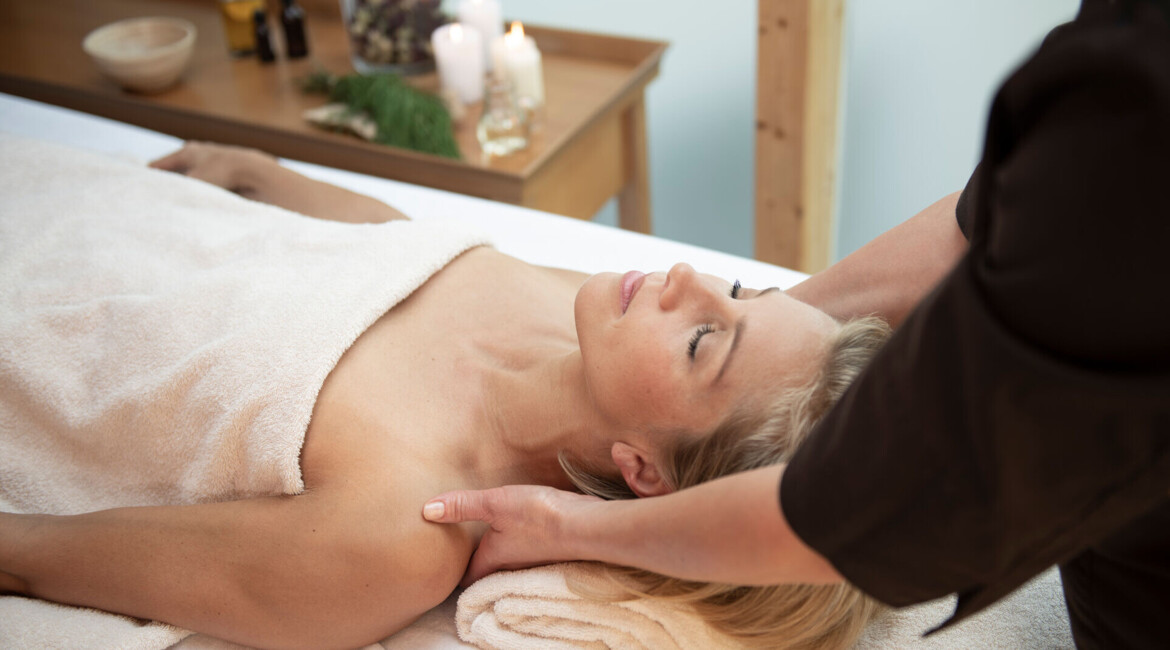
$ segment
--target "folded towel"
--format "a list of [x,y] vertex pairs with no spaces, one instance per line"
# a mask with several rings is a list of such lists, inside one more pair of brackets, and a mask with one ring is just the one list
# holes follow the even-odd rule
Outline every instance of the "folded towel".
[[574,648],[670,650],[709,650],[741,647],[737,643],[716,631],[699,618],[690,607],[661,600],[637,599],[608,601],[579,596],[568,585],[578,585],[585,593],[620,596],[621,592],[604,574],[604,567],[593,563],[573,562],[516,571],[499,572],[481,579],[465,590],[459,599],[456,612],[457,632],[462,640],[483,649],[516,650],[549,650]]
[[[646,599],[611,602],[599,602],[578,596],[567,587],[570,582],[585,585],[589,593],[607,594],[612,589],[596,563],[564,563],[520,571],[498,572],[475,583],[459,597],[455,616],[458,635],[465,642],[485,650],[505,649],[602,648],[622,649],[695,648],[738,648],[739,644],[711,629],[688,607]],[[885,613],[869,626],[855,645],[855,650],[924,649],[1073,648],[1058,572],[1054,569],[1033,580],[997,604],[949,629],[927,637],[922,636],[946,620],[954,609],[954,597]]]
[[[0,511],[68,514],[121,506],[196,503],[302,491],[299,454],[318,391],[339,358],[366,328],[460,253],[484,238],[428,222],[351,225],[313,219],[243,199],[216,187],[176,175],[42,143],[0,135]],[[0,647],[166,647],[189,633],[181,630],[32,600],[0,597]]]

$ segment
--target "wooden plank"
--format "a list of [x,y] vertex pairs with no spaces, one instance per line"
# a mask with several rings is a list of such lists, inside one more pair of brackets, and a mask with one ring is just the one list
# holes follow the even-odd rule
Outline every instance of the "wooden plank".
[[811,6],[808,72],[806,76],[805,112],[806,134],[803,156],[804,176],[803,189],[808,216],[804,223],[801,270],[811,273],[824,269],[831,263],[834,230],[840,105],[841,63],[845,0],[814,0]]
[[640,96],[622,115],[623,141],[627,144],[624,162],[625,185],[619,194],[618,213],[619,227],[648,234],[652,233],[650,196],[649,189],[649,167],[645,105],[644,99]]
[[841,40],[845,0],[759,0],[756,156],[756,215],[755,254],[758,259],[808,272],[824,269],[831,258]]

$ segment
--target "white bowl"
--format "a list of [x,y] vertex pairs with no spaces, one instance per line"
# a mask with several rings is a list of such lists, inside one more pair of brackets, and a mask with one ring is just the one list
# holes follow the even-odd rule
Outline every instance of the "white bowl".
[[122,20],[103,26],[89,33],[83,41],[82,47],[106,75],[127,89],[144,93],[158,92],[169,87],[179,80],[189,64],[194,48],[196,29],[190,21],[168,17],[146,17]]

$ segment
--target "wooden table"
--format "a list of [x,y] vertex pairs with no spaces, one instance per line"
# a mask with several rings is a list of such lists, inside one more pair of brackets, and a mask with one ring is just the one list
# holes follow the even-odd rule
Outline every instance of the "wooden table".
[[[591,218],[609,199],[617,195],[621,227],[649,233],[651,220],[644,98],[645,86],[655,78],[666,43],[528,27],[543,54],[547,114],[527,149],[505,157],[484,158],[474,135],[479,107],[474,105],[455,131],[464,159],[459,161],[363,142],[353,137],[320,130],[304,122],[302,111],[326,103],[323,97],[301,94],[296,81],[320,66],[338,74],[353,71],[336,0],[306,0],[311,57],[262,65],[254,58],[232,59],[229,53],[215,0],[37,0],[0,3],[0,91],[108,117],[185,138],[226,142],[259,148],[280,156],[516,204],[583,219]],[[197,25],[198,37],[191,67],[180,84],[158,95],[127,93],[102,76],[79,45],[88,31],[114,20],[143,15],[167,15],[185,18]],[[427,90],[438,87],[433,73],[411,80]],[[280,39],[280,29],[274,26],[274,46]]]

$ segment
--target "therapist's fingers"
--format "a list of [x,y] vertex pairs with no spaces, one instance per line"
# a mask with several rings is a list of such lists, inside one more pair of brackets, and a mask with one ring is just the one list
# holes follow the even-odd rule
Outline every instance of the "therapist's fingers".
[[455,491],[442,494],[424,504],[423,516],[430,521],[442,523],[457,523],[471,521],[486,522],[489,526],[471,560],[461,585],[467,585],[485,575],[501,569],[516,569],[554,562],[577,559],[573,546],[572,526],[566,526],[585,508],[601,500],[597,498],[559,490],[550,487],[528,486],[507,486],[480,491]]
[[524,557],[516,554],[517,549],[509,547],[506,536],[493,530],[489,530],[485,534],[472,556],[464,575],[459,583],[461,587],[467,587],[480,579],[497,571],[504,570],[517,570],[554,562],[557,559],[534,556]]
[[424,506],[423,513],[424,518],[435,523],[460,523],[468,521],[480,521],[491,524],[492,518],[493,493],[497,495],[503,491],[499,487],[488,490],[480,491],[469,491],[465,490],[448,492],[440,495],[427,502]]

